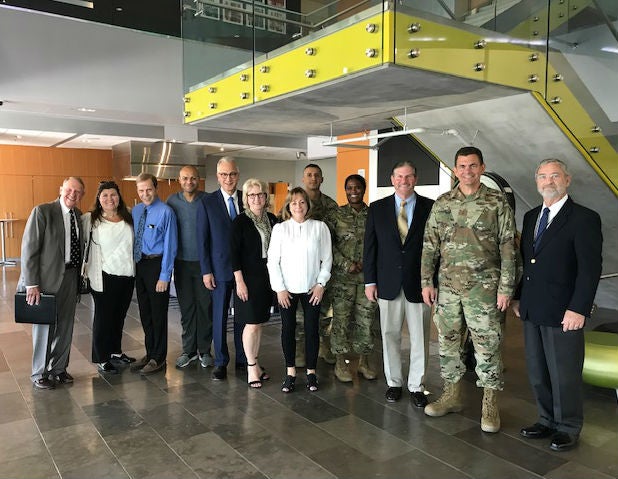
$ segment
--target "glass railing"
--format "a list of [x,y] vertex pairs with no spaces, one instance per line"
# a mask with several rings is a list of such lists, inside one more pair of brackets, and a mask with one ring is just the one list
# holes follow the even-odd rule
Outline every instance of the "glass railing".
[[299,0],[184,0],[182,24],[184,67],[184,91],[188,92],[217,79],[248,67],[270,56],[282,53],[308,41],[325,36],[363,17],[382,10],[383,3],[379,0],[321,0],[306,2]]

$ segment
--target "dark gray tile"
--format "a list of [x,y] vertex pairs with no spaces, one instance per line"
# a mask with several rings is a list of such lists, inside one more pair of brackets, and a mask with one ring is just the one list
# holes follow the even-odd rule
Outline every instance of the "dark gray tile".
[[182,477],[195,477],[194,473],[150,426],[143,424],[136,427],[110,435],[105,439],[120,463],[132,478],[139,478],[154,477],[158,474],[163,474],[167,471],[174,471]]
[[209,429],[205,426],[194,416],[185,409],[178,403],[170,403],[154,407],[154,408],[140,411],[142,416],[150,426],[168,442],[172,442],[176,440],[188,439],[193,436],[206,433]]
[[34,454],[22,457],[18,459],[10,460],[4,460],[0,461],[0,477],[6,478],[43,479],[59,478],[61,477],[55,467],[51,457],[47,453],[39,454],[35,452]]
[[566,463],[566,458],[557,457],[549,452],[549,448],[545,452],[529,446],[523,442],[500,433],[494,434],[483,433],[479,428],[473,428],[456,434],[456,437],[466,442],[503,459],[514,464],[520,464],[527,470],[539,475],[543,476]]
[[83,407],[84,411],[103,437],[113,435],[126,433],[144,424],[144,419],[139,415],[123,400],[115,400]]
[[172,441],[171,446],[176,452],[200,478],[243,479],[265,479],[266,476],[217,435],[214,431],[190,437],[184,440]]
[[0,424],[14,421],[22,419],[30,418],[30,412],[26,406],[20,393],[18,392],[7,392],[9,393],[0,394]]

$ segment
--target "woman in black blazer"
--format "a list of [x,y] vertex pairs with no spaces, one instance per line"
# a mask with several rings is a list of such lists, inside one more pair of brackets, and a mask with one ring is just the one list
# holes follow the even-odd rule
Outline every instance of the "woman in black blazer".
[[247,358],[248,384],[250,388],[261,388],[263,380],[270,379],[258,362],[258,355],[261,337],[261,324],[269,320],[273,297],[266,262],[267,252],[273,225],[277,222],[276,216],[266,211],[269,203],[268,185],[261,180],[250,178],[243,185],[243,203],[246,207],[243,213],[237,216],[232,224],[231,245],[231,260],[236,284],[234,305],[235,312],[241,324],[245,324],[242,336],[243,348]]

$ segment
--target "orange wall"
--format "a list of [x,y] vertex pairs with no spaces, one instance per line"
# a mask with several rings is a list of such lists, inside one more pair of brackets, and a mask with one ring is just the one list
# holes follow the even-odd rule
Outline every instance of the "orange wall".
[[112,172],[111,151],[103,150],[77,149],[0,145],[0,218],[16,218],[15,222],[8,224],[5,230],[6,257],[14,258],[20,256],[21,239],[27,218],[35,205],[45,202],[53,201],[58,195],[63,180],[68,176],[80,176],[85,183],[86,193],[80,204],[80,209],[87,210],[93,200],[99,181],[111,178]]
[[[369,182],[369,149],[357,149],[342,147],[337,147],[337,202],[341,205],[347,204],[344,185],[345,178],[351,174],[358,174],[361,169],[365,170],[364,178]],[[354,138],[359,136],[359,133],[343,136],[339,136],[338,139]],[[368,141],[358,141],[357,144],[368,144]],[[365,202],[368,203],[368,191],[365,195]]]

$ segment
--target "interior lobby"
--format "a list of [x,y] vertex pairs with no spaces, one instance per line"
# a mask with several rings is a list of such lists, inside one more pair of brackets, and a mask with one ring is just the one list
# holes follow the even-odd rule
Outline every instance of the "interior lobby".
[[[618,7],[613,0],[408,0],[394,2],[326,0],[160,0],[159,7],[146,0],[6,0],[0,3],[0,220],[3,226],[0,277],[0,478],[489,478],[618,479],[618,387],[584,382],[584,425],[577,448],[564,452],[551,451],[546,440],[523,439],[519,429],[537,421],[537,409],[526,369],[522,323],[508,310],[503,343],[505,389],[499,395],[502,429],[493,435],[479,429],[482,394],[474,370],[463,377],[463,411],[431,418],[408,399],[387,403],[378,318],[374,323],[376,380],[337,381],[331,364],[318,360],[319,391],[309,393],[302,374],[294,394],[282,394],[281,383],[285,377],[280,318],[275,312],[263,328],[260,363],[272,377],[258,391],[247,387],[247,372],[236,371],[231,360],[227,381],[212,381],[210,367],[174,368],[174,361],[182,352],[180,309],[173,293],[170,305],[167,366],[164,373],[144,376],[123,367],[118,375],[105,375],[91,362],[93,299],[86,294],[77,305],[69,368],[75,382],[46,391],[31,386],[32,327],[14,322],[14,296],[20,273],[21,242],[26,220],[35,205],[54,200],[65,176],[81,176],[87,189],[80,210],[88,211],[100,180],[115,179],[129,207],[138,203],[134,178],[144,170],[159,176],[161,199],[179,190],[178,171],[183,164],[195,164],[201,176],[200,190],[216,191],[216,162],[225,155],[237,158],[241,183],[252,176],[268,181],[272,203],[280,205],[288,189],[300,184],[305,164],[318,163],[324,172],[323,192],[345,205],[344,178],[353,173],[367,178],[366,204],[392,194],[390,167],[405,155],[422,166],[417,192],[433,198],[453,187],[453,153],[469,143],[484,151],[490,183],[513,200],[518,231],[526,212],[541,203],[534,181],[534,169],[544,157],[565,159],[574,177],[568,195],[599,213],[603,223],[603,271],[587,331],[618,333],[618,149]],[[123,351],[136,359],[145,355],[144,336],[135,295],[124,324]],[[431,403],[442,391],[436,327],[432,324],[425,388]]]

